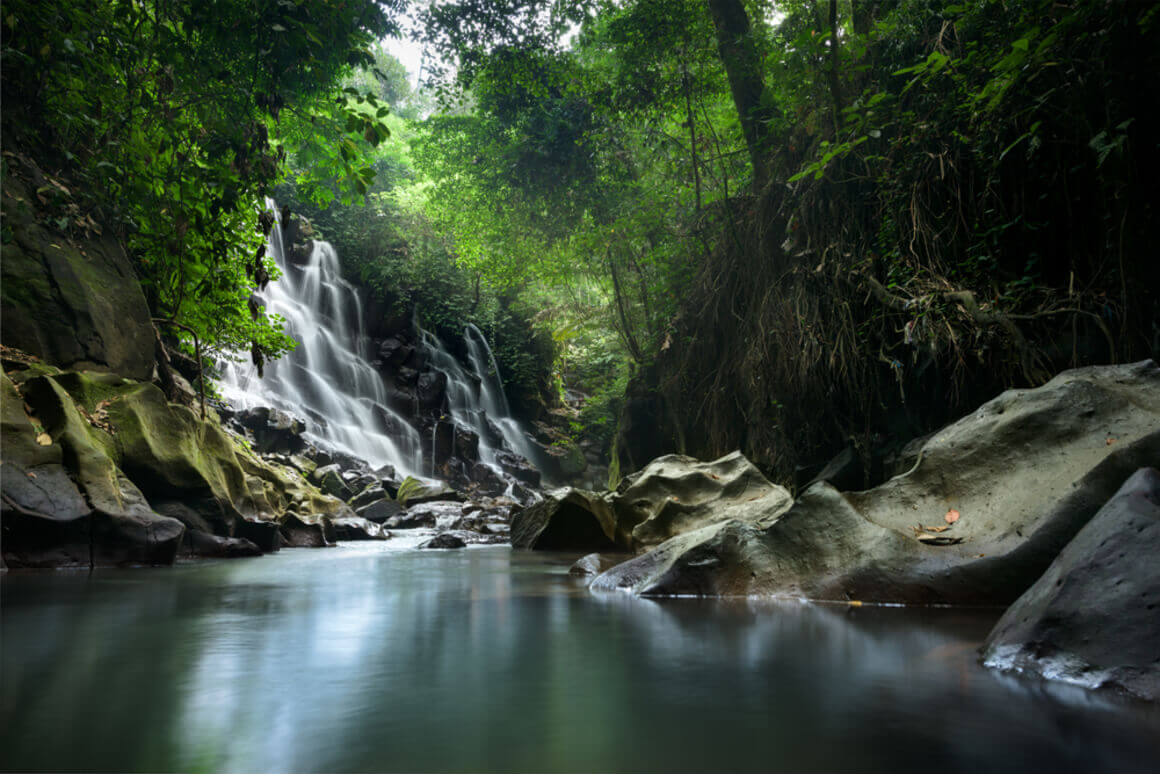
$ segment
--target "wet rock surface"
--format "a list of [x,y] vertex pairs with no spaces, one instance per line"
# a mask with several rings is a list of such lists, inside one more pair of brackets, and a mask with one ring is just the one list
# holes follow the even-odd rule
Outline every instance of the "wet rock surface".
[[1140,698],[1160,702],[1160,480],[1160,471],[1152,467],[1137,471],[1068,544],[1040,578],[1007,611],[989,635],[984,646],[983,662],[993,668],[1029,673],[1092,687],[1115,688]]
[[629,559],[632,555],[620,553],[616,554],[600,553],[591,553],[576,561],[569,569],[569,575],[586,578],[592,578],[608,570]]

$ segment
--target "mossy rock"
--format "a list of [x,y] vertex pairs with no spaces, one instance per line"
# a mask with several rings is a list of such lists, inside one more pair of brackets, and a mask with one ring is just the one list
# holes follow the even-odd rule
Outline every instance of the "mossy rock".
[[114,239],[106,237],[74,243],[69,236],[39,223],[37,203],[17,178],[6,176],[3,194],[3,215],[12,238],[0,248],[0,305],[4,343],[66,368],[103,370],[141,379],[150,378],[154,364],[155,335],[145,297],[128,258]]
[[[91,510],[87,512],[49,507],[42,511],[6,501],[4,554],[9,566],[171,564],[176,555],[186,528],[180,521],[156,514],[138,488],[117,466],[102,437],[105,432],[95,428],[82,416],[70,395],[52,377],[40,376],[25,382],[22,393],[54,447],[59,445],[60,461]],[[4,448],[26,449],[28,434],[37,432],[30,424],[27,431],[14,422],[16,409],[22,411],[13,387],[6,379]],[[88,537],[87,557],[75,547],[82,538]],[[62,541],[63,551],[57,551],[52,544],[54,539]],[[14,491],[12,480],[7,480],[4,494]]]
[[439,482],[427,482],[408,476],[399,486],[395,497],[396,501],[405,507],[428,502],[441,501],[463,501],[465,497],[454,490]]
[[[142,521],[161,519],[179,532],[183,527],[233,538],[242,519],[258,522],[275,520],[292,508],[308,518],[350,513],[343,503],[320,492],[295,473],[270,465],[242,447],[214,421],[202,421],[192,409],[168,402],[156,386],[105,374],[71,372],[57,375],[32,377],[23,385],[25,396],[34,406],[37,418],[60,448],[61,462],[87,497],[95,513]],[[35,428],[23,417],[22,402],[11,385],[13,432],[5,431],[5,446],[11,434],[19,446],[19,420],[23,420],[35,446]],[[25,491],[26,501],[36,493]],[[24,483],[12,477],[13,486]]]

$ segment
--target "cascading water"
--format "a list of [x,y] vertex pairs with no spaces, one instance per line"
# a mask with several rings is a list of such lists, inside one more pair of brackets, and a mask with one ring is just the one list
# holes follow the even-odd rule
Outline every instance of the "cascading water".
[[[484,335],[474,324],[468,324],[464,331],[469,363],[475,375],[470,374],[447,349],[439,338],[430,331],[420,330],[422,341],[429,354],[431,366],[445,374],[448,379],[447,393],[451,416],[456,423],[474,431],[480,438],[479,451],[480,461],[497,468],[497,453],[505,445],[534,464],[535,447],[512,414],[504,391],[498,365]],[[499,432],[499,439],[489,425],[489,421]]]
[[[307,423],[307,437],[366,461],[373,467],[391,464],[399,473],[419,475],[423,446],[418,432],[388,406],[384,382],[367,360],[369,342],[365,333],[361,302],[354,288],[341,278],[337,254],[329,243],[315,240],[309,259],[301,267],[286,261],[279,218],[270,232],[269,251],[284,275],[260,294],[268,313],[280,315],[285,321],[285,331],[299,343],[293,352],[266,366],[264,379],[258,377],[252,365],[229,362],[223,366],[220,387],[223,397],[240,409],[269,405],[303,417]],[[266,201],[277,217],[278,210],[272,201]]]

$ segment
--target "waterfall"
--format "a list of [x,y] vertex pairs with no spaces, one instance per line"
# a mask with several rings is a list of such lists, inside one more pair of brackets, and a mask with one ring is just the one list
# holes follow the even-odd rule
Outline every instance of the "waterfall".
[[465,327],[464,334],[471,371],[465,368],[434,333],[420,329],[421,339],[429,354],[430,365],[447,376],[448,382],[447,390],[450,413],[455,422],[474,431],[480,438],[479,451],[480,461],[497,468],[497,452],[505,446],[532,462],[535,451],[532,441],[511,413],[504,391],[498,365],[485,337],[475,325],[470,323]]
[[[365,331],[361,301],[354,287],[341,278],[337,253],[329,243],[315,240],[307,262],[300,267],[286,261],[279,218],[271,231],[268,249],[284,275],[260,294],[268,314],[279,315],[285,320],[285,331],[299,343],[294,351],[266,366],[264,378],[259,379],[251,363],[225,362],[219,385],[224,398],[240,409],[269,405],[305,418],[307,438],[367,461],[373,468],[390,464],[403,474],[419,475],[423,444],[417,431],[387,405],[387,394],[381,375],[368,363],[369,341]],[[267,199],[266,205],[278,218],[276,205]]]

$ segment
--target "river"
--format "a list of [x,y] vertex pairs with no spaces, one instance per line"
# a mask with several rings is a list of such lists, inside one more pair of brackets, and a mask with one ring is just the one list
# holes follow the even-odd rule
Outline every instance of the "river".
[[863,608],[749,601],[649,600],[591,594],[566,572],[574,556],[514,552],[505,546],[420,552],[406,539],[322,549],[292,549],[254,559],[192,563],[170,568],[6,575],[1,580],[0,767],[6,770],[277,772],[403,771],[496,772],[954,771],[1151,772],[1160,770],[1160,711],[1103,695],[991,673],[975,664],[975,650],[1000,611]]

